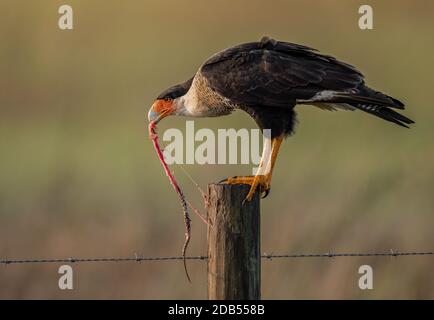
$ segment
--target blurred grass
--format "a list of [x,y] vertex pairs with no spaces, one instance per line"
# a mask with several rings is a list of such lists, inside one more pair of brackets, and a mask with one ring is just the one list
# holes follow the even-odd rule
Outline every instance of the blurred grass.
[[[12,258],[130,255],[178,255],[183,241],[183,225],[179,205],[143,131],[146,112],[155,96],[166,87],[190,77],[204,59],[219,50],[241,42],[254,41],[266,34],[279,39],[309,45],[357,66],[366,74],[368,84],[403,100],[408,107],[406,114],[418,122],[411,130],[405,130],[357,112],[324,112],[308,107],[298,107],[299,123],[295,136],[286,141],[278,161],[271,194],[262,204],[262,251],[280,253],[335,251],[432,250],[434,243],[433,228],[434,152],[432,146],[434,109],[430,98],[434,76],[433,3],[429,1],[369,1],[374,8],[374,31],[360,31],[357,26],[359,1],[277,1],[272,4],[264,1],[179,2],[171,1],[68,1],[74,10],[74,31],[60,31],[57,27],[59,1],[22,2],[2,0],[0,4],[0,169],[0,257]],[[396,258],[357,258],[269,261],[263,262],[263,298],[434,298],[433,257]],[[76,265],[75,290],[64,293],[57,288],[57,266],[31,265],[0,267],[0,298],[206,298],[206,265],[202,262],[189,262],[194,285],[187,284],[180,263],[163,263]],[[223,177],[250,172],[251,166],[196,166],[186,168],[204,186]],[[196,120],[196,126],[225,127],[254,127],[253,121],[245,114],[237,113],[231,117]],[[366,262],[374,267],[374,291],[365,292],[357,289],[358,267]],[[192,254],[204,254],[206,250],[205,226],[193,216]],[[175,166],[175,172],[189,198],[198,204],[200,199],[195,189]],[[169,119],[161,124],[161,132],[168,127],[184,128],[185,119]]]

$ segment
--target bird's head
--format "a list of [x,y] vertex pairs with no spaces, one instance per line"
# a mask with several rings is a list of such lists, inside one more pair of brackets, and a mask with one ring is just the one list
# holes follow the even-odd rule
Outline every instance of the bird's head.
[[150,122],[152,121],[156,123],[158,122],[165,117],[170,115],[174,113],[175,112],[174,107],[174,99],[156,99],[153,104],[148,113],[148,119]]
[[162,119],[170,115],[183,115],[185,112],[185,107],[183,102],[179,99],[186,94],[190,87],[192,82],[193,78],[183,83],[172,87],[171,87],[160,94],[154,102],[148,113],[148,120],[151,122],[158,123]]

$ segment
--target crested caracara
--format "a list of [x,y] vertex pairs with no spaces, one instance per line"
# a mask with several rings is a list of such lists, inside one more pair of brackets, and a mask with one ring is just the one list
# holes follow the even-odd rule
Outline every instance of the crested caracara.
[[168,115],[177,115],[193,117],[214,117],[226,115],[238,109],[245,111],[255,120],[260,129],[271,129],[271,137],[265,140],[264,147],[258,171],[256,176],[234,177],[224,180],[230,184],[249,184],[251,187],[246,199],[250,200],[258,186],[263,194],[267,195],[270,189],[271,178],[276,158],[283,139],[293,132],[296,115],[294,109],[299,104],[311,105],[326,110],[342,109],[347,110],[359,110],[404,127],[415,122],[392,109],[404,109],[404,104],[398,100],[366,86],[363,75],[354,67],[329,56],[320,54],[314,49],[305,46],[278,41],[265,37],[261,41],[242,44],[227,49],[215,54],[205,61],[193,77],[185,82],[171,87],[160,94],[152,105],[148,115],[149,121],[156,123]]

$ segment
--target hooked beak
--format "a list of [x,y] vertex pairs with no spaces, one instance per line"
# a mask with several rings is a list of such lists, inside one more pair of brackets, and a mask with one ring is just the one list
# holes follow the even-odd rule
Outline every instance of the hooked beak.
[[173,100],[169,100],[157,99],[153,104],[148,113],[148,120],[151,122],[158,123],[160,120],[174,112],[173,105]]

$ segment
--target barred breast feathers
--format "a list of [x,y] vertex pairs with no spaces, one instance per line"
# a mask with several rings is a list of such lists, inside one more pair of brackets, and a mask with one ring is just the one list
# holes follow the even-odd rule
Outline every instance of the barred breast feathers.
[[219,94],[210,87],[208,81],[199,71],[194,78],[191,86],[188,92],[182,97],[185,108],[190,116],[207,117],[212,117],[230,114],[238,106]]

